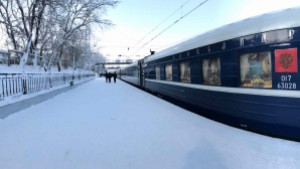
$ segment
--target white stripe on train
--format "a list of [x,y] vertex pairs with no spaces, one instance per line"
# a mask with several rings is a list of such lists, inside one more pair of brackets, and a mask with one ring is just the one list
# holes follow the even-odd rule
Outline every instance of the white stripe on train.
[[150,79],[146,79],[146,81],[151,82],[164,84],[177,86],[190,88],[203,90],[210,91],[227,93],[240,94],[255,95],[262,96],[281,97],[300,98],[300,91],[296,90],[291,90],[271,89],[261,89],[245,88],[241,87],[239,88],[233,87],[213,86],[204,85],[198,84],[191,84],[179,82],[170,81],[158,80]]

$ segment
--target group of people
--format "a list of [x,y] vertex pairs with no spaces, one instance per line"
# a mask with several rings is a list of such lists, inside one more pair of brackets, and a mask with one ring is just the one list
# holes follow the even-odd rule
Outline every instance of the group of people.
[[105,72],[104,77],[105,75],[106,83],[111,83],[111,78],[113,78],[114,82],[115,83],[116,83],[117,73],[115,72],[113,73],[109,72]]

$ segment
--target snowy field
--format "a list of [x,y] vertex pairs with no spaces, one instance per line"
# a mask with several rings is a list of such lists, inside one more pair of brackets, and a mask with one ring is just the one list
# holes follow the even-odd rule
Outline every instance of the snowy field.
[[103,79],[97,79],[80,86],[68,92],[63,93],[47,101],[24,110],[0,120],[0,169],[300,169],[300,143],[277,139],[256,134],[227,126],[207,119],[180,108],[131,86],[119,81],[115,84],[106,84]]

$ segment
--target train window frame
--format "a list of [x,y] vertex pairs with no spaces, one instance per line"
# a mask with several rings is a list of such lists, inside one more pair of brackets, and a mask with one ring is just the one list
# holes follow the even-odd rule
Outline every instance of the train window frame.
[[179,66],[180,78],[180,82],[187,83],[191,83],[191,71],[190,62],[188,61],[182,61],[184,62],[180,62]]
[[156,80],[160,80],[161,79],[160,72],[160,67],[159,66],[155,66],[155,78]]
[[173,80],[172,75],[173,75],[172,68],[173,68],[172,64],[166,64],[165,67],[165,80],[168,81],[172,81]]
[[[209,57],[211,58],[207,58],[203,59],[201,65],[202,63],[202,82],[204,85],[208,85],[221,86],[221,61],[220,57]],[[216,66],[214,65],[217,64]]]
[[272,81],[273,83],[272,74],[272,56],[271,51],[262,51],[260,52],[244,53],[239,56],[240,76],[240,85],[241,87],[252,88],[261,88],[268,89],[272,88]]

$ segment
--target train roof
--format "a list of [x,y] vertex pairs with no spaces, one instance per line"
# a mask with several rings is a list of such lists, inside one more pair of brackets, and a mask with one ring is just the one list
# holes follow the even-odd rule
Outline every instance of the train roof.
[[253,17],[236,22],[226,25],[222,26],[218,28],[207,32],[168,48],[164,50],[158,52],[146,58],[145,61],[150,61],[158,59],[178,53],[185,51],[212,44],[223,41],[240,37],[257,33],[263,32],[300,26],[300,22],[299,18],[300,14],[300,7],[295,8],[290,8]]
[[138,66],[138,61],[135,61],[123,67],[122,69],[126,69],[131,67],[135,67]]

